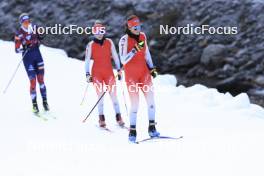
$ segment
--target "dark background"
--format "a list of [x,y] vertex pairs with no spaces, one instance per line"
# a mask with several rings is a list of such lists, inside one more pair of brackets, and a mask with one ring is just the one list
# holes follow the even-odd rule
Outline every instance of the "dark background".
[[[116,0],[103,0],[99,1],[89,0],[63,0],[59,1],[19,0],[2,0],[0,3],[0,38],[4,40],[13,40],[14,33],[19,28],[18,17],[22,12],[28,12],[35,23],[41,26],[52,26],[57,23],[64,25],[75,24],[81,26],[91,26],[96,19],[100,19],[104,21],[107,27],[107,36],[112,38],[117,46],[120,37],[124,34],[124,24],[126,17],[132,14],[138,15],[143,23],[143,29],[147,35],[150,48],[153,59],[160,73],[168,73],[176,75],[180,84],[188,86],[199,83],[212,87],[216,87],[220,92],[229,92],[236,95],[242,92],[247,92],[252,102],[259,104],[264,106],[263,96],[261,92],[264,82],[264,62],[263,58],[264,54],[264,5],[262,1],[246,0],[169,0],[165,1],[143,0],[139,1],[135,0],[126,0],[122,1]],[[199,26],[206,24],[217,27],[220,26],[237,26],[239,31],[238,35],[159,35],[159,24],[174,26],[184,26],[187,24],[193,24]],[[77,35],[47,35],[43,43],[47,46],[65,49],[70,57],[84,59],[85,48],[91,36]]]

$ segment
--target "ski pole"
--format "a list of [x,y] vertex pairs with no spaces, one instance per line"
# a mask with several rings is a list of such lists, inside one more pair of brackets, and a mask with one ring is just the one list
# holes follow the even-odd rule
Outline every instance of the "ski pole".
[[82,106],[85,99],[85,96],[87,92],[89,85],[88,83],[85,89],[84,94],[82,100],[80,104]]
[[83,121],[84,124],[88,118],[95,108],[99,103],[102,98],[103,98],[107,91],[108,90],[105,90],[96,103],[90,111],[86,117]]
[[121,86],[122,90],[122,93],[125,106],[127,118],[128,116],[128,110],[125,96],[124,89],[123,81],[121,81],[122,87]]
[[18,64],[13,74],[12,75],[12,76],[8,83],[3,92],[4,95],[7,91],[15,76],[24,58],[28,51],[29,50],[26,50],[22,57],[22,58]]

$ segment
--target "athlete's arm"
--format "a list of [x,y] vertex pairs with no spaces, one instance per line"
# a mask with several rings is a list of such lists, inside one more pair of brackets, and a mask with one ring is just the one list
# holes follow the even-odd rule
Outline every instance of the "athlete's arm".
[[121,63],[124,65],[130,61],[136,53],[137,52],[135,48],[133,48],[128,54],[127,51],[127,36],[125,36],[121,38],[119,42],[119,52]]
[[116,49],[114,44],[112,40],[110,39],[109,39],[111,43],[111,49],[112,57],[115,63],[115,66],[117,70],[120,70],[120,63]]
[[92,42],[89,42],[86,48],[85,57],[85,68],[86,74],[90,74],[90,62],[92,53],[92,49],[91,45],[92,47]]
[[146,62],[148,66],[150,69],[154,68],[154,66],[150,52],[148,46],[146,42],[146,54],[145,52],[146,55],[145,60],[146,58]]
[[21,43],[22,45],[21,38],[21,34],[19,34],[18,31],[15,35],[15,39],[14,37],[15,43],[15,52],[18,53],[23,52],[23,48],[21,48]]
[[154,67],[154,66],[151,55],[149,49],[147,42],[147,38],[145,34],[143,32],[143,34],[145,37],[145,43],[146,47],[145,56],[146,62],[148,66],[149,69],[153,69]]

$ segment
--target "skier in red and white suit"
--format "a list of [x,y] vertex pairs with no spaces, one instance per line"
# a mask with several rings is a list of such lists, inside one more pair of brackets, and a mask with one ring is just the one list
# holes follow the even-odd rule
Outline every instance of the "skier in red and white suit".
[[[118,72],[118,79],[121,80],[120,63],[114,44],[111,39],[105,38],[100,29],[106,29],[100,21],[96,21],[93,28],[94,38],[91,42],[89,42],[86,48],[85,64],[86,72],[87,82],[93,82],[94,86],[95,86],[98,97],[101,97],[104,91],[103,88],[105,84],[108,88],[107,91],[109,92],[113,105],[114,109],[116,113],[116,120],[119,125],[123,127],[124,123],[121,116],[118,99],[117,98],[116,86],[115,77],[113,71],[112,63],[112,59],[114,60],[116,68]],[[106,126],[104,113],[103,111],[104,101],[102,98],[98,105],[99,117],[99,124],[101,128]],[[90,62],[91,58],[94,61],[92,67],[90,74]]]
[[139,103],[139,89],[143,92],[148,106],[148,110],[149,126],[148,130],[150,137],[157,137],[160,135],[157,131],[155,127],[155,109],[154,94],[152,88],[152,82],[151,75],[156,78],[157,72],[153,64],[152,60],[147,43],[147,39],[145,34],[141,30],[140,22],[138,16],[133,15],[128,18],[127,23],[126,35],[121,38],[119,42],[119,52],[121,61],[124,67],[125,77],[130,98],[131,105],[130,114],[130,126],[129,139],[132,143],[136,141],[136,122],[137,114]]

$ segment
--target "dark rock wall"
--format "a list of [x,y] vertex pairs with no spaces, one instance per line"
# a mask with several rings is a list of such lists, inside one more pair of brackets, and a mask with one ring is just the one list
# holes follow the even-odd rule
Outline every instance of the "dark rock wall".
[[[180,75],[180,82],[184,84],[189,85],[200,82],[213,87],[217,87],[221,91],[229,91],[234,94],[244,91],[261,88],[264,84],[264,62],[263,58],[264,54],[264,5],[262,1],[246,0],[168,0],[164,1],[152,0],[135,0],[131,1],[127,0],[100,0],[102,1],[80,0],[43,1],[37,0],[33,1],[29,0],[2,0],[0,3],[0,38],[6,40],[13,40],[13,34],[18,27],[18,17],[21,12],[29,12],[34,22],[43,26],[47,26],[59,23],[63,25],[76,24],[80,26],[91,26],[95,19],[102,19],[107,25],[107,35],[113,39],[116,45],[119,39],[124,33],[124,22],[126,17],[131,14],[137,14],[141,19],[143,23],[143,29],[148,35],[151,52],[155,63],[158,67],[160,72]],[[199,26],[206,24],[213,26],[238,26],[238,35],[159,35],[159,26],[161,24],[173,26],[184,26],[187,24],[193,24]],[[44,45],[65,49],[69,56],[80,59],[84,59],[84,54],[85,46],[89,40],[90,36],[84,35],[48,35],[44,41]]]

